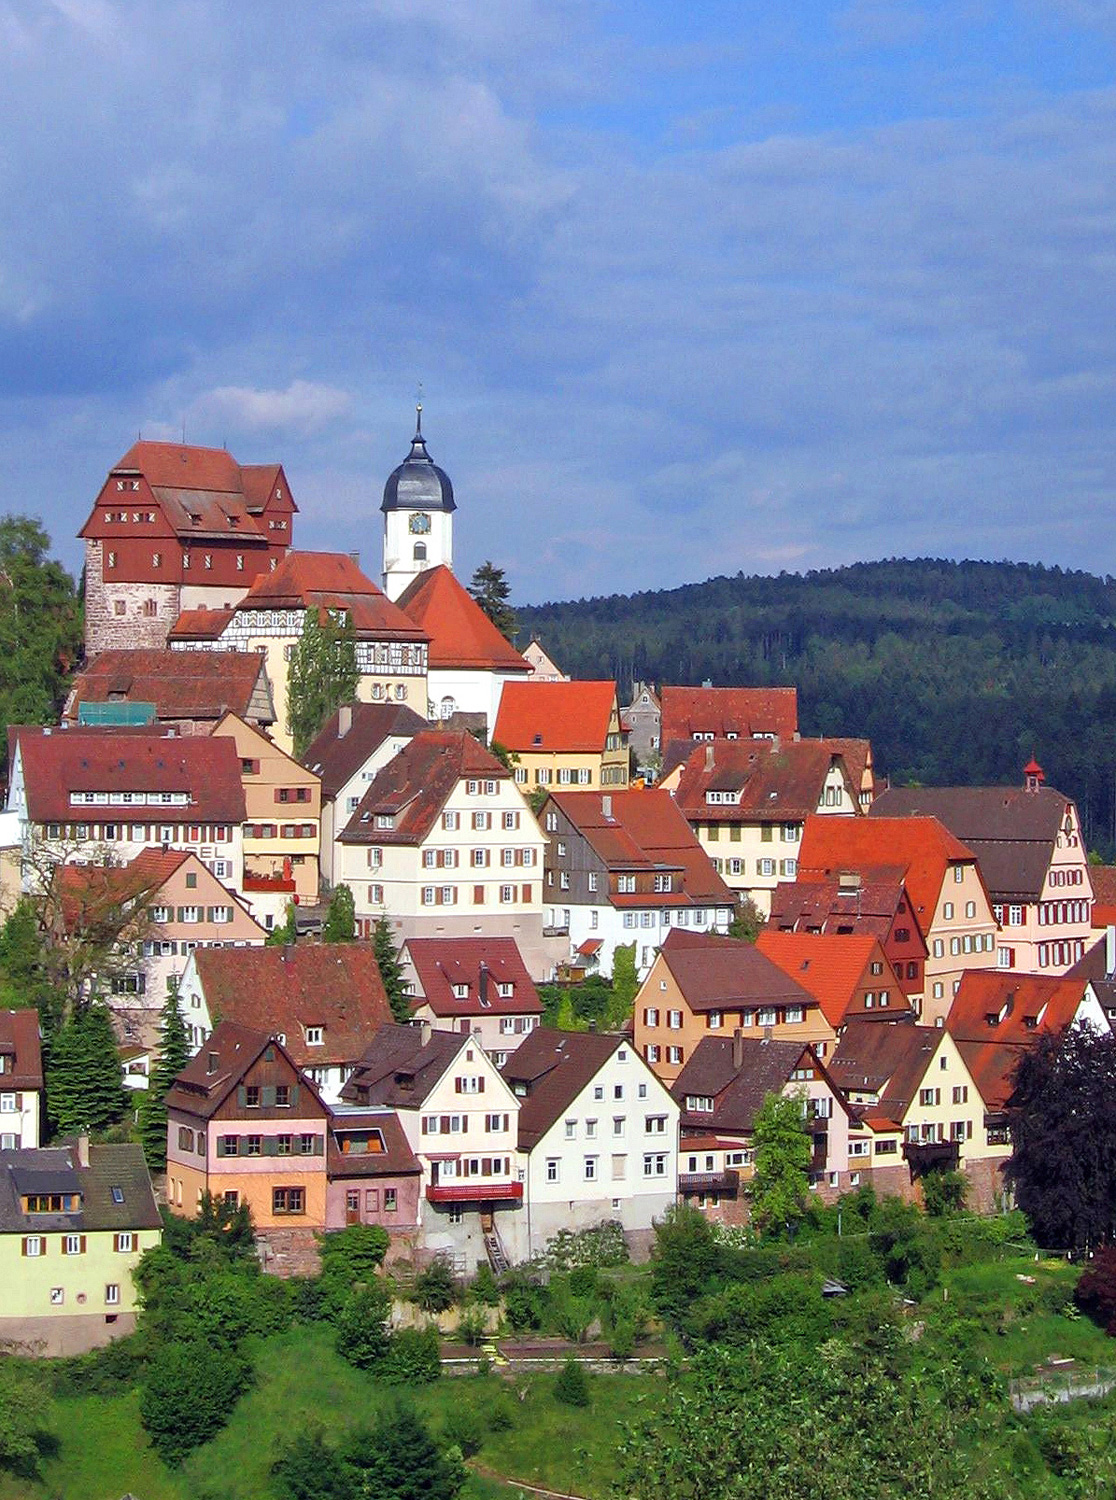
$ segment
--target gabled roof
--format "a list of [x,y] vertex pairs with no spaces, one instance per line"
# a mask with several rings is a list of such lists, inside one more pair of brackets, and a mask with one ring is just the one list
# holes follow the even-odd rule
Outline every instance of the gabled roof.
[[149,900],[160,890],[180,866],[192,860],[228,894],[208,869],[189,851],[158,847],[143,849],[132,861],[120,866],[65,864],[59,872],[63,914],[67,928],[93,929],[103,917],[115,927],[117,913],[140,899]]
[[[610,793],[588,792],[552,793],[550,800],[566,817],[610,871],[661,870],[682,871],[682,889],[665,894],[608,895],[613,905],[636,904],[640,905],[733,904],[733,894],[711,864],[682,813],[667,791],[627,789]],[[538,691],[542,684],[527,691]]]
[[[0,1152],[0,1233],[92,1232],[104,1230],[158,1229],[162,1223],[141,1146],[130,1144],[88,1144],[88,1165],[82,1165],[78,1146],[72,1142],[45,1148],[25,1148]],[[81,1194],[81,1209],[69,1214],[23,1214],[22,1196],[38,1192],[67,1192]]]
[[828,1064],[829,1072],[838,1085],[847,1092],[858,1091],[875,1093],[881,1097],[866,1118],[870,1122],[884,1120],[900,1126],[915,1097],[927,1070],[942,1040],[943,1033],[939,1028],[920,1026],[907,1019],[881,1024],[857,1019],[848,1024]]
[[75,677],[67,702],[66,717],[77,719],[79,704],[118,701],[153,703],[157,720],[217,720],[227,709],[247,717],[257,705],[266,704],[271,714],[260,722],[274,723],[275,712],[262,653],[193,651],[174,651],[167,649],[104,650]]
[[232,608],[210,609],[201,607],[181,611],[168,633],[168,640],[218,640],[234,616]]
[[[514,937],[411,938],[405,944],[419,984],[414,1008],[426,1004],[437,1017],[541,1014],[543,1007]],[[514,992],[508,997],[500,997],[498,985],[511,983]],[[453,989],[467,986],[467,995],[458,997]]]
[[[850,799],[849,812],[859,812],[859,786],[851,781],[842,759],[826,741],[791,741],[784,744],[758,740],[724,740],[696,745],[686,760],[674,795],[690,821],[763,822],[802,821],[818,808],[829,772],[835,764],[841,768]],[[707,801],[709,792],[739,794],[739,801],[731,804]]]
[[1015,1072],[1026,1050],[1023,1046],[992,1041],[968,1041],[961,1038],[956,1045],[988,1113],[998,1113],[1004,1110],[1015,1089]]
[[661,690],[662,722],[661,740],[664,746],[671,741],[684,741],[711,734],[716,738],[724,738],[731,734],[743,739],[772,734],[784,741],[792,740],[797,732],[797,690],[792,687],[773,688],[664,686]]
[[854,785],[859,791],[867,780],[870,788],[874,788],[874,777],[873,760],[870,740],[854,738],[829,736],[825,741],[834,751],[842,756]]
[[[349,1107],[331,1109],[327,1154],[327,1174],[330,1180],[340,1180],[421,1175],[422,1168],[408,1142],[397,1113],[389,1110],[360,1110]],[[378,1135],[384,1149],[359,1151],[344,1148],[358,1138]]]
[[1070,799],[1053,788],[987,787],[953,787],[949,788],[896,788],[885,791],[875,800],[869,816],[891,817],[935,816],[976,854],[986,886],[994,899],[1039,901]]
[[421,641],[427,637],[361,570],[351,557],[343,553],[290,551],[274,571],[260,574],[233,612],[237,614],[255,610],[312,608],[344,610],[351,616],[356,636]]
[[[395,703],[368,703],[356,701],[334,712],[308,747],[302,759],[302,764],[321,777],[323,798],[335,798],[347,783],[390,737],[412,737],[428,728],[427,722],[406,705]],[[348,728],[342,733],[341,724],[347,720]]]
[[900,867],[868,867],[857,873],[858,880],[842,882],[839,875],[801,877],[793,882],[780,882],[773,894],[769,926],[774,930],[869,934],[885,939],[890,931],[902,904],[905,909],[901,920],[908,924],[925,952],[926,944],[917,918],[913,912]]
[[[873,935],[846,935],[778,931],[766,926],[757,939],[756,948],[813,995],[830,1025],[836,1030],[855,1016],[879,1017],[882,1013],[875,1008],[866,1012],[862,999],[857,998],[858,985],[865,980],[875,991],[887,989],[889,993],[888,1005],[883,1012],[884,1020],[895,1014],[910,1013],[911,1007],[877,937]],[[881,963],[884,969],[879,976],[868,976],[869,965],[874,960]]]
[[[300,1069],[289,1051],[271,1031],[252,1028],[223,1019],[214,1028],[199,1051],[178,1075],[167,1094],[167,1107],[210,1119],[215,1114],[266,1049],[272,1045],[298,1075]],[[324,1115],[327,1110],[316,1087],[305,1074],[300,1074],[300,1087],[306,1089],[316,1109],[307,1111],[303,1105],[292,1111],[292,1119],[307,1113]],[[196,953],[219,951],[197,949]]]
[[39,1015],[35,1008],[0,1011],[0,1055],[10,1058],[11,1062],[3,1074],[3,1088],[8,1089],[42,1090],[43,1086],[43,1074],[40,1041]]
[[956,862],[975,863],[975,854],[934,817],[906,817],[886,818],[875,813],[876,803],[870,816],[860,819],[813,814],[806,819],[799,855],[799,876],[833,876],[843,872],[882,866],[900,866],[924,934],[930,926],[947,869]]
[[719,1131],[750,1134],[756,1114],[769,1094],[781,1094],[804,1059],[824,1076],[825,1071],[813,1048],[807,1043],[787,1040],[757,1039],[739,1040],[740,1064],[736,1062],[734,1038],[705,1036],[701,1039],[671,1087],[671,1093],[684,1111],[686,1097],[713,1098],[714,1112],[686,1113],[685,1120]]
[[752,1004],[777,1005],[796,1004],[811,1008],[816,1002],[813,995],[754,945],[744,941],[671,926],[660,949],[660,955],[674,978],[690,1010],[696,1013],[739,1008]]
[[1098,928],[1116,924],[1116,866],[1106,866],[1090,865],[1089,873],[1094,895],[1094,904],[1092,910],[1092,926]]
[[565,1032],[536,1027],[507,1060],[500,1074],[520,1098],[518,1143],[521,1150],[531,1150],[569,1107],[620,1047],[631,1047],[630,1038],[623,1034],[602,1032]]
[[526,676],[530,670],[528,663],[496,627],[447,566],[440,565],[422,570],[397,599],[398,606],[413,623],[429,636],[429,667],[436,669],[468,669],[518,673]]
[[540,682],[508,682],[504,684],[492,740],[518,753],[602,753],[617,704],[616,684],[612,681],[544,681]]
[[[403,844],[419,843],[428,835],[454,789],[462,779],[509,780],[511,772],[469,733],[423,730],[378,772],[338,839],[343,843]],[[377,818],[391,818],[391,827],[377,827]]]
[[[391,1012],[371,943],[302,943],[288,946],[195,949],[194,961],[212,1021],[235,1022],[239,1027],[285,1038],[286,1050],[299,1068],[350,1064],[359,1058],[376,1032],[391,1020]],[[307,1027],[323,1027],[323,1044],[307,1044]]]
[[1088,980],[1084,977],[1052,977],[988,970],[966,970],[950,1008],[944,1027],[955,1038],[978,1042],[1031,1043],[1038,1034],[1060,1031],[1072,1024],[1083,999]]
[[[20,726],[13,731],[18,744],[30,819],[36,822],[102,821],[106,818],[134,817],[145,821],[242,823],[245,816],[244,792],[234,743],[228,738],[170,736],[156,732],[91,731],[75,728],[54,730]],[[127,807],[119,801],[119,794],[140,791],[186,793],[190,802],[176,807]],[[84,808],[70,804],[71,792],[109,792],[110,803]]]
[[465,1046],[473,1040],[466,1034],[431,1029],[424,1040],[424,1027],[389,1024],[382,1027],[370,1041],[340,1096],[347,1102],[363,1105],[379,1105],[394,1109],[413,1109],[420,1108]]

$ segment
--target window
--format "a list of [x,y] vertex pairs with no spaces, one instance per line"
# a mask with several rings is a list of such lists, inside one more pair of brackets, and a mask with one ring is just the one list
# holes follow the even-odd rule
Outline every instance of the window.
[[667,1062],[671,1065],[680,1065],[683,1061],[683,1049],[679,1046],[671,1046],[667,1048]]
[[22,1254],[26,1257],[38,1258],[44,1254],[46,1245],[45,1237],[37,1235],[24,1236],[22,1243]]
[[114,1251],[118,1253],[131,1253],[135,1248],[135,1242],[134,1233],[130,1232],[119,1232],[114,1235]]
[[597,1131],[598,1121],[595,1119],[587,1119],[585,1123],[585,1133],[587,1139],[595,1139],[597,1136]]
[[390,1213],[396,1212],[397,1208],[397,1190],[393,1188],[386,1188],[384,1191],[384,1211]]
[[565,1135],[565,1139],[574,1139],[576,1135],[576,1121],[571,1119],[566,1119],[564,1123]]
[[588,1156],[584,1158],[584,1180],[589,1181],[596,1181],[598,1160],[597,1156]]
[[324,1039],[324,1028],[321,1026],[308,1026],[306,1029],[306,1045],[323,1045]]
[[79,1255],[85,1252],[86,1237],[82,1235],[63,1235],[62,1240],[62,1254],[67,1255]]
[[652,1134],[666,1134],[666,1129],[667,1117],[661,1115],[645,1116],[645,1133]]
[[959,884],[964,882],[964,868],[960,865],[956,865],[953,870],[954,882]]
[[670,1029],[681,1029],[682,1025],[682,1014],[681,1010],[669,1010],[667,1013],[667,1024]]
[[952,1091],[952,1102],[955,1104],[963,1104],[968,1102],[968,1093],[967,1086],[963,1085],[961,1086],[955,1086]]
[[657,1008],[645,1008],[644,1015],[644,1021],[646,1026],[653,1029],[659,1025],[659,1012]]
[[951,920],[954,915],[954,904],[948,901],[943,904],[943,918],[946,920]]
[[274,1187],[272,1195],[272,1211],[275,1216],[288,1215],[301,1215],[305,1213],[305,1191],[302,1186],[295,1187]]
[[560,1180],[560,1158],[548,1158],[546,1161],[546,1181],[549,1183],[558,1183]]
[[923,1107],[930,1107],[940,1104],[940,1088],[921,1088],[919,1095],[919,1104]]
[[716,1029],[721,1029],[723,1026],[723,1012],[716,1010],[708,1013],[707,1020],[707,1028],[711,1030]]
[[120,1298],[120,1289],[119,1284],[111,1283],[106,1285],[105,1290],[105,1304],[111,1306],[115,1306],[119,1304]]
[[643,1155],[643,1176],[648,1177],[665,1177],[667,1158],[666,1153],[651,1153]]

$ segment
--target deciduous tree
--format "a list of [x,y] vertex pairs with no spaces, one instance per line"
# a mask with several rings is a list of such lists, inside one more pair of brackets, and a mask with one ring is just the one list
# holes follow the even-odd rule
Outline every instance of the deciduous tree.
[[331,893],[322,932],[323,941],[329,943],[351,942],[355,939],[356,933],[354,900],[351,888],[346,884],[339,884]]
[[300,757],[332,713],[355,696],[359,678],[353,622],[347,610],[337,619],[334,612],[308,608],[306,612],[301,636],[292,649],[287,686],[287,720],[296,758]]
[[802,1098],[772,1093],[766,1096],[754,1119],[753,1132],[755,1171],[751,1184],[752,1216],[757,1227],[764,1233],[780,1232],[798,1222],[805,1210],[809,1185],[808,1172],[812,1151],[811,1139],[806,1132]]

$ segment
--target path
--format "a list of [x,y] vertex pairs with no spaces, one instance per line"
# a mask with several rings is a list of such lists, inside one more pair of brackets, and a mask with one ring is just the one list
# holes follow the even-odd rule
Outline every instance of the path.
[[473,1460],[467,1460],[467,1466],[481,1476],[541,1497],[545,1500],[588,1500],[588,1497],[582,1496],[571,1490],[557,1491],[501,1474]]

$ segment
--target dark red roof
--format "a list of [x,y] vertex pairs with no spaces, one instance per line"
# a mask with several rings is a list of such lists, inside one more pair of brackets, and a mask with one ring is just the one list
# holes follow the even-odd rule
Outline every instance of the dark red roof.
[[925,953],[926,943],[904,883],[902,867],[868,869],[856,872],[860,881],[842,883],[838,875],[801,877],[793,882],[780,882],[773,894],[769,927],[779,930],[871,934],[885,940],[897,919],[907,925]]
[[[421,842],[430,831],[453,790],[462,779],[509,780],[511,772],[470,734],[425,730],[415,736],[376,776],[339,837],[341,843],[408,844]],[[377,827],[377,818],[391,818],[391,827]]]
[[806,1063],[825,1078],[825,1070],[811,1044],[790,1040],[740,1039],[737,1064],[734,1038],[703,1036],[671,1087],[671,1094],[684,1111],[686,1097],[711,1098],[714,1102],[713,1112],[684,1113],[684,1123],[736,1134],[750,1134],[756,1114],[769,1094],[781,1094],[795,1071]]
[[691,1012],[702,1013],[712,1010],[736,1009],[752,1004],[816,1006],[814,996],[754,945],[745,941],[671,926],[660,951]]
[[407,1025],[389,1024],[382,1026],[368,1044],[355,1069],[342,1091],[342,1098],[351,1103],[413,1109],[420,1108],[470,1038],[461,1033]]
[[35,1008],[0,1011],[0,1056],[6,1056],[12,1059],[10,1068],[6,1069],[3,1076],[3,1086],[7,1089],[41,1090],[44,1086],[40,1042],[39,1016]]
[[955,1043],[988,1112],[997,1113],[1005,1108],[1015,1088],[1015,1073],[1026,1050],[1023,1046],[989,1041],[969,1041],[962,1039]]
[[168,640],[217,640],[223,634],[233,616],[232,608],[213,609],[201,608],[182,610],[168,633]]
[[869,1123],[883,1119],[899,1125],[914,1099],[941,1040],[941,1032],[938,1028],[915,1025],[911,1020],[899,1020],[884,1024],[856,1019],[846,1027],[828,1064],[830,1074],[845,1091],[871,1092],[881,1096],[872,1116],[867,1116]]
[[663,686],[660,695],[662,713],[661,742],[693,740],[697,735],[724,738],[731,734],[743,739],[772,734],[784,741],[792,740],[797,732],[797,690],[792,687],[775,688]]
[[[543,1007],[514,937],[464,937],[460,938],[409,938],[404,945],[417,975],[418,989],[414,1008],[426,1003],[437,1017],[480,1015],[541,1014]],[[502,997],[497,988],[502,984],[514,987],[511,996]],[[460,997],[454,994],[454,987],[467,986],[467,995]]]
[[527,681],[504,683],[492,739],[510,750],[521,753],[603,753],[613,714],[617,709],[616,683],[611,681]]
[[944,1024],[952,1037],[976,1042],[1031,1043],[1040,1034],[1060,1031],[1071,1025],[1082,1002],[1088,980],[1084,977],[1057,977],[1021,974],[988,969],[965,971]]
[[264,609],[293,609],[314,607],[346,611],[350,615],[357,636],[425,642],[426,634],[363,573],[351,557],[343,553],[291,551],[281,561],[275,571],[259,575],[233,613]]
[[521,673],[526,676],[530,669],[526,661],[496,627],[447,566],[441,565],[422,571],[408,586],[396,601],[400,609],[430,638],[429,662],[430,668],[459,668]]
[[[227,1020],[241,1027],[285,1037],[285,1046],[300,1068],[355,1063],[379,1028],[391,1021],[391,1012],[371,943],[334,944],[302,943],[289,946],[197,949],[193,957],[212,1020]],[[323,1026],[323,1044],[310,1046],[306,1041],[307,1027]]]
[[[331,1110],[327,1157],[327,1174],[330,1180],[341,1180],[420,1175],[422,1168],[408,1142],[397,1113],[384,1110],[355,1110],[349,1107]],[[363,1144],[364,1150],[352,1149]]]
[[[428,727],[426,721],[403,703],[366,703],[358,701],[336,711],[311,743],[302,759],[304,765],[321,777],[323,798],[334,798],[388,738],[394,737],[402,739],[411,738]],[[342,717],[347,711],[350,725],[342,735],[340,728]]]
[[[225,1020],[216,1025],[201,1048],[177,1077],[167,1094],[168,1109],[176,1109],[208,1119],[214,1115],[268,1046],[274,1046],[298,1075],[299,1069],[289,1049],[270,1031],[254,1029]],[[306,1094],[291,1111],[291,1119],[325,1116],[328,1112],[315,1085],[302,1073],[299,1084]],[[198,955],[215,950],[197,949]]]
[[621,1033],[556,1031],[549,1028],[537,1028],[527,1036],[501,1069],[502,1076],[520,1097],[518,1143],[521,1150],[530,1150],[548,1132],[621,1045],[631,1048],[630,1038]]
[[[174,651],[166,649],[110,650],[103,651],[75,677],[68,700],[68,716],[76,720],[79,704],[115,701],[149,702],[155,705],[155,717],[160,720],[219,719],[227,709],[245,718],[249,714],[262,677],[266,681],[263,653],[195,651]],[[263,722],[274,722],[274,709],[270,718]]]
[[[103,821],[108,818],[153,822],[243,823],[245,815],[244,793],[235,743],[228,737],[177,737],[154,732],[128,733],[19,726],[15,731],[31,820],[38,823]],[[125,805],[119,794],[139,792],[186,793],[190,801],[180,806]],[[109,792],[109,804],[78,806],[70,803],[70,792]]]
[[[768,822],[801,821],[816,811],[823,796],[826,779],[834,764],[839,764],[845,776],[851,814],[859,811],[859,787],[849,777],[842,757],[825,741],[793,741],[783,744],[758,740],[723,740],[695,745],[684,765],[674,796],[690,822]],[[738,794],[740,800],[730,803],[707,801],[709,792]]]

